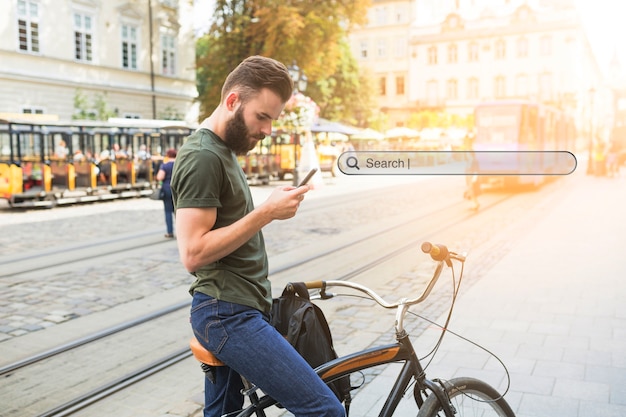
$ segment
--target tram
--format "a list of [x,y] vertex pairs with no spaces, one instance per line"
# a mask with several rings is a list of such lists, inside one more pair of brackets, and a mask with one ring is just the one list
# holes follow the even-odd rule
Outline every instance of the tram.
[[[57,121],[35,115],[13,115],[9,118],[5,115],[0,120],[0,199],[6,200],[11,207],[53,207],[57,205],[146,196],[150,195],[154,188],[154,177],[169,148],[179,149],[194,129],[183,122],[157,120],[112,118],[107,121]],[[246,155],[237,158],[250,184],[267,184],[274,179],[284,179],[286,175],[292,175],[301,156],[301,138],[299,134],[290,133],[277,129]],[[338,151],[330,152],[317,151],[321,170],[334,173]]]
[[180,147],[192,130],[181,122],[135,119],[111,119],[107,122],[95,121],[75,121],[61,122],[31,118],[27,120],[13,119],[0,119],[0,199],[5,199],[11,207],[52,207],[57,205],[146,196],[152,193],[154,176],[168,149]]
[[478,162],[481,184],[501,185],[505,187],[526,186],[539,186],[559,172],[559,160],[552,151],[570,151],[574,149],[576,131],[573,118],[564,111],[558,108],[526,100],[502,100],[482,103],[475,108],[475,125],[476,131],[472,146]]
[[256,147],[250,151],[245,155],[240,155],[238,159],[242,168],[246,174],[247,179],[250,184],[269,184],[271,180],[276,179],[283,180],[287,174],[293,175],[296,164],[296,161],[300,154],[300,146],[295,135],[286,133],[280,129],[273,131],[271,135],[258,142]]
[[[267,184],[273,179],[283,180],[288,175],[293,175],[296,168],[296,161],[300,161],[302,154],[303,133],[289,133],[278,129],[264,139],[258,142],[257,146],[246,155],[239,156],[238,159],[245,173],[250,184]],[[334,177],[336,166],[336,161],[340,151],[329,145],[326,145],[313,136],[321,172],[330,172]]]

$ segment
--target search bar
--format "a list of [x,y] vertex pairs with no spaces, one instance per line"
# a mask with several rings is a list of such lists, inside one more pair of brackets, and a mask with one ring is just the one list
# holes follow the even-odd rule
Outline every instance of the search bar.
[[568,175],[574,172],[577,166],[577,160],[574,154],[568,151],[349,151],[341,154],[337,160],[338,168],[346,175],[499,175]]

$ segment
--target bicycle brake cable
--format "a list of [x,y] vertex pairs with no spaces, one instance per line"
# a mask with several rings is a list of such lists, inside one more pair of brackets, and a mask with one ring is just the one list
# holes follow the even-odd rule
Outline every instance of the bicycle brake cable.
[[493,352],[481,345],[449,329],[448,326],[458,291],[462,280],[464,263],[462,265],[459,277],[459,282],[453,294],[453,301],[444,326],[442,326],[433,320],[412,311],[407,311],[412,315],[442,329],[442,333],[433,349],[421,359],[424,359],[432,355],[432,356],[424,368],[426,370],[434,358],[434,355],[439,348],[446,332],[451,334],[479,348],[498,361],[501,365],[505,373],[507,382],[506,388],[502,394],[497,398],[490,400],[482,400],[472,397],[473,400],[484,402],[490,402],[497,401],[505,396],[510,389],[511,383],[511,378],[508,369],[502,360]]

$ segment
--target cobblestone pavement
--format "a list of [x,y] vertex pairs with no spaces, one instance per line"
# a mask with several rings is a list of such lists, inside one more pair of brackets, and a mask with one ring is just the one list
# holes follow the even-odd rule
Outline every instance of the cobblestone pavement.
[[[586,255],[575,244],[588,245],[596,256],[608,230],[621,231],[618,236],[611,236],[612,248],[623,248],[625,232],[617,213],[626,211],[626,199],[617,197],[626,185],[625,178],[608,179],[578,176],[548,187],[552,194],[535,206],[519,205],[496,215],[478,228],[454,237],[455,246],[462,247],[483,246],[479,252],[472,254],[467,288],[472,304],[455,309],[455,325],[470,327],[496,346],[513,373],[513,390],[509,398],[520,416],[626,416],[626,393],[620,387],[626,386],[623,353],[626,349],[626,315],[617,302],[625,287],[614,280],[607,281],[606,294],[594,292],[594,302],[581,298],[580,291],[589,276],[608,278],[624,274],[623,262],[608,251],[602,253],[603,262],[591,262],[597,269],[548,266],[553,259],[540,256],[549,253],[561,261],[572,253],[571,264],[580,267]],[[149,254],[110,264],[84,267],[77,275],[59,273],[50,276],[42,288],[42,279],[33,283],[0,281],[0,324],[5,331],[5,340],[85,314],[188,283],[188,276],[178,263],[174,241]],[[107,237],[144,231],[163,234],[163,221],[160,202],[143,199],[22,213],[0,212],[0,256]],[[359,210],[358,215],[351,217],[315,214],[303,215],[297,227],[298,216],[283,228],[276,222],[267,233],[269,250],[275,254],[289,250],[288,239],[295,245],[313,237],[323,240],[324,235],[311,229],[342,233],[364,221],[372,221],[384,214],[380,203]],[[358,331],[363,344],[386,341],[391,337],[386,329],[371,325],[377,314],[375,309],[357,307],[339,311],[332,324],[338,351]],[[392,185],[383,181],[377,183],[326,178],[327,185],[306,198],[312,200],[343,196],[347,193]],[[612,326],[612,338],[570,340],[572,330],[564,330],[559,304],[574,290],[581,307],[568,306],[567,310],[579,327],[574,333],[597,335],[606,323]],[[454,372],[484,375],[494,373],[493,365],[475,364],[471,353],[445,350],[439,357],[458,357],[461,364]],[[403,274],[387,284],[394,291],[414,291],[425,271],[418,269]],[[198,392],[171,410],[168,416],[198,416],[202,395]],[[518,299],[510,294],[511,287],[521,294],[527,289],[517,287],[527,279],[523,274],[532,274],[538,287],[535,301],[528,301],[528,295]],[[540,285],[549,285],[550,278],[563,275],[557,303],[541,295]],[[411,210],[416,196],[400,196],[386,206],[395,210]],[[272,188],[254,187],[255,201],[263,201]],[[553,346],[557,337],[575,344],[575,350]],[[598,203],[611,196],[611,210],[599,212]],[[549,310],[544,317],[522,308],[527,301],[537,310]],[[45,304],[46,315],[34,315],[35,304]],[[509,318],[516,313],[518,319],[528,315],[530,322],[522,325]],[[417,322],[414,333],[429,329],[427,324]],[[444,295],[431,299],[435,305],[447,302]],[[434,369],[448,370],[440,361]],[[155,272],[147,281],[145,271]],[[494,317],[495,304],[498,308],[498,317]],[[470,323],[482,326],[477,331]]]
[[[153,294],[190,283],[190,277],[179,262],[175,241],[166,242],[132,255],[114,255],[90,264],[81,264],[71,270],[57,268],[18,277],[5,277],[0,280],[0,341],[19,336],[149,296]],[[75,206],[58,207],[51,210],[5,211],[0,214],[0,257],[93,243],[95,241],[140,233],[153,233],[159,240],[164,232],[164,222],[161,202],[144,198]],[[315,240],[323,241],[327,233],[341,233],[376,219],[386,211],[386,215],[401,212],[411,204],[410,196],[397,193],[387,209],[382,205],[377,207],[355,206],[353,212],[312,210],[287,222],[274,222],[264,230],[269,256],[284,252]],[[347,190],[336,179],[327,178],[325,186],[311,193],[308,198],[312,200],[340,192],[354,192],[373,185],[364,183]],[[264,200],[275,187],[252,187],[257,205]],[[395,183],[381,181],[378,186]]]

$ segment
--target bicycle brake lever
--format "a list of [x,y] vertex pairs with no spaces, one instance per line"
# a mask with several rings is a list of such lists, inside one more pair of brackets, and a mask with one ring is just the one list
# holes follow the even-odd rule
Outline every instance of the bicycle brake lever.
[[325,300],[332,298],[335,296],[333,293],[327,293],[324,287],[319,293],[320,299]]
[[451,258],[452,258],[461,262],[465,262],[467,254],[468,253],[463,253],[459,254],[454,252],[450,252],[449,254]]

